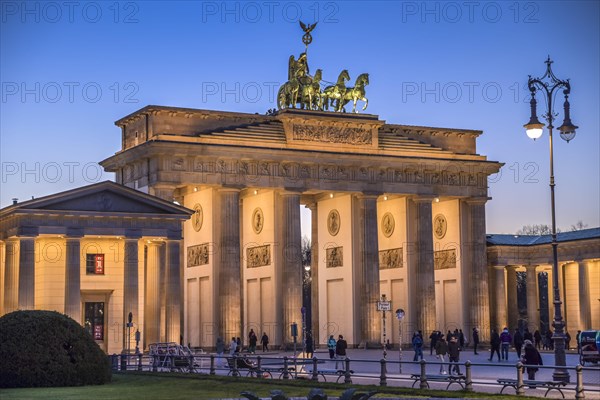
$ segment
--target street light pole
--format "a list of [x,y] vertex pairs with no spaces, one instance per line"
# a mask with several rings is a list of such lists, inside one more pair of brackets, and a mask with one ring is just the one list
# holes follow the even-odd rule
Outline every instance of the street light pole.
[[405,314],[404,310],[402,309],[397,309],[396,312],[396,316],[399,322],[399,373],[402,373],[402,319],[404,318]]
[[569,80],[560,80],[553,73],[551,67],[552,62],[549,56],[546,62],[547,68],[545,74],[540,78],[533,78],[529,75],[528,86],[531,93],[531,117],[529,123],[524,125],[528,136],[535,140],[542,135],[544,125],[537,119],[536,110],[537,103],[535,97],[536,91],[540,91],[545,97],[548,108],[543,116],[548,123],[550,159],[550,181],[551,203],[552,233],[552,254],[553,258],[552,273],[554,315],[552,324],[555,329],[552,339],[554,343],[555,364],[556,368],[553,374],[553,380],[569,382],[570,378],[567,368],[559,368],[566,366],[564,323],[562,315],[558,276],[558,263],[555,203],[555,187],[553,157],[553,124],[555,117],[553,109],[553,96],[556,89],[562,88],[565,97],[564,108],[564,123],[558,128],[562,138],[568,142],[575,137],[575,132],[578,127],[573,125],[570,119],[570,105],[568,98],[571,89]]
[[382,294],[380,301],[377,302],[377,310],[382,311],[383,333],[383,358],[386,359],[387,355],[386,329],[386,312],[391,310],[391,302],[387,300],[386,294]]

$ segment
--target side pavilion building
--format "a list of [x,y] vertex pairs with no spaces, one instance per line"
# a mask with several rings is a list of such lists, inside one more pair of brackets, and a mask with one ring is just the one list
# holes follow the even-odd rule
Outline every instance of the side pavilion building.
[[[392,309],[403,308],[406,312],[404,329],[423,331],[480,328],[483,340],[487,340],[490,310],[486,250],[485,205],[488,200],[487,178],[502,166],[477,153],[476,141],[481,131],[386,124],[375,115],[334,113],[288,109],[264,115],[157,106],[147,106],[115,122],[122,130],[122,150],[100,163],[107,171],[116,173],[116,182],[195,211],[183,225],[182,272],[184,341],[194,346],[213,347],[218,335],[227,340],[233,336],[246,337],[251,328],[260,336],[265,331],[275,346],[292,342],[289,325],[302,322],[302,282],[300,205],[311,208],[312,222],[313,335],[318,343],[325,343],[329,334],[343,334],[350,345],[381,344],[381,316],[375,305],[383,293],[392,303]],[[398,341],[397,323],[387,337]]]

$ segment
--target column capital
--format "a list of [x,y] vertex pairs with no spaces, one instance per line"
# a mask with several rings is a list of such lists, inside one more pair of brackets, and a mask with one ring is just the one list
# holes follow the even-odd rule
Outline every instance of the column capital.
[[282,188],[284,189],[277,190],[276,193],[282,196],[290,196],[294,195],[299,196],[303,193],[303,190],[301,189],[287,188]]
[[22,226],[17,229],[17,235],[19,239],[22,238],[34,238],[38,236],[39,234],[39,228],[36,226]]
[[66,239],[79,239],[83,237],[84,235],[84,229],[82,228],[75,228],[71,227],[66,229],[65,238]]
[[125,240],[137,240],[141,238],[142,237],[141,230],[139,229],[127,229],[125,232]]
[[492,265],[491,267],[496,270],[503,270],[508,266],[500,265]]
[[419,204],[424,203],[428,203],[430,204],[434,202],[434,200],[439,196],[431,195],[420,195],[416,196],[411,196],[410,199],[415,203]]
[[365,191],[361,192],[356,194],[356,195],[358,198],[369,199],[376,199],[382,195],[383,195],[383,192],[379,191]]
[[491,199],[490,197],[471,197],[463,199],[464,202],[470,205],[484,205],[488,202],[487,201]]
[[223,185],[216,190],[219,192],[236,192],[238,193],[245,189],[245,186],[241,185]]

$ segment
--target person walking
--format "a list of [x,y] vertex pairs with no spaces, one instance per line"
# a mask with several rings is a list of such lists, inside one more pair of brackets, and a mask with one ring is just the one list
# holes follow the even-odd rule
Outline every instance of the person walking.
[[578,354],[581,353],[581,330],[578,330],[576,334],[577,352]]
[[523,337],[518,329],[515,329],[513,337],[513,344],[516,350],[518,360],[519,359],[521,358],[522,348],[524,342],[524,338]]
[[243,345],[242,347],[242,342],[240,337],[237,337],[236,340],[236,345],[235,353],[239,353],[242,351]]
[[430,354],[431,356],[436,347],[436,343],[438,339],[439,335],[439,332],[435,330],[433,330],[429,337],[430,341]]
[[491,351],[490,358],[487,360],[492,362],[494,353],[496,353],[498,358],[498,361],[500,361],[500,350],[499,352],[501,342],[500,337],[495,329],[492,329],[491,334],[490,344],[491,346]]
[[338,367],[338,361],[339,359],[342,363],[342,368],[343,366],[343,361],[346,357],[347,342],[344,339],[342,335],[339,335],[338,339],[336,343],[335,351],[336,357],[336,370]]
[[217,338],[216,345],[216,350],[217,356],[216,363],[219,367],[223,365],[223,356],[225,348],[225,344],[222,338],[220,336]]
[[436,354],[441,364],[440,365],[440,374],[447,374],[447,373],[445,369],[445,359],[446,355],[448,352],[448,344],[444,338],[445,337],[442,333],[438,339],[437,339],[435,348]]
[[453,335],[448,344],[448,352],[450,365],[449,366],[449,374],[453,374],[455,371],[457,375],[461,375],[459,364],[460,354],[460,348],[458,338]]
[[542,338],[541,334],[539,330],[535,330],[534,335],[533,333],[534,342],[534,346],[539,350],[541,346]]
[[521,360],[523,364],[528,365],[527,369],[528,379],[531,380],[535,380],[535,375],[538,370],[539,369],[534,366],[539,365],[543,365],[542,359],[540,354],[533,344],[530,340],[525,340],[524,353],[523,357]]
[[464,349],[465,345],[465,337],[463,332],[462,329],[459,329],[458,338],[459,345],[461,349],[461,351]]
[[269,338],[265,331],[261,337],[261,341],[262,347],[263,352],[268,351]]
[[510,333],[509,332],[507,327],[505,327],[500,335],[501,345],[501,351],[502,359],[504,360],[508,360],[508,354],[510,345],[512,341],[512,337]]
[[238,347],[236,338],[234,337],[233,336],[229,346],[229,352],[230,356],[233,356],[237,351],[237,347]]
[[523,338],[524,340],[528,340],[532,342],[534,341],[533,335],[529,330],[527,327],[524,329]]
[[565,350],[567,350],[567,352],[570,348],[571,335],[570,334],[568,331],[565,331]]
[[305,342],[306,349],[305,354],[306,352],[306,358],[312,358],[314,354],[313,355],[314,351],[313,341],[311,333],[307,333],[306,339]]
[[330,335],[330,336],[327,343],[330,359],[332,359],[333,360],[335,358],[336,342],[333,335]]
[[249,344],[248,352],[252,354],[255,354],[257,342],[258,340],[257,336],[252,328],[248,336]]
[[474,355],[478,355],[477,349],[479,342],[479,334],[477,328],[473,328],[472,338],[473,342],[474,350]]
[[418,356],[422,361],[423,357],[422,349],[423,343],[423,339],[420,333],[416,331],[413,335],[412,342],[414,353],[413,361],[418,361]]

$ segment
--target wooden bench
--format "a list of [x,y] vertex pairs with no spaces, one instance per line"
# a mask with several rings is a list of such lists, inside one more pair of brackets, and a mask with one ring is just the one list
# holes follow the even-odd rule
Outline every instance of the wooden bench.
[[[451,385],[455,383],[461,386],[462,389],[466,389],[465,388],[464,382],[466,382],[466,375],[432,375],[426,374],[425,377],[427,388],[429,388],[429,381],[444,382],[448,382],[446,389],[447,390]],[[421,374],[412,374],[411,377],[414,381],[411,387],[415,388],[415,386],[421,379]]]
[[[317,369],[317,375],[322,377],[325,383],[327,380],[326,376],[331,376],[336,377],[335,383],[339,383],[341,379],[345,378],[346,371],[342,369]],[[308,376],[308,379],[311,379],[313,374],[312,369],[307,368],[306,372]],[[349,370],[350,375],[354,374],[354,370]]]
[[[527,380],[523,380],[523,385],[528,387],[535,388],[539,387],[547,389],[543,397],[547,397],[547,395],[551,390],[555,390],[559,391],[563,399],[565,398],[564,394],[561,388],[562,386],[566,386],[566,382],[562,381],[549,381]],[[518,388],[517,385],[518,384],[516,379],[497,379],[497,382],[503,386],[500,392],[501,394],[505,388],[509,387],[513,387],[516,392]]]

